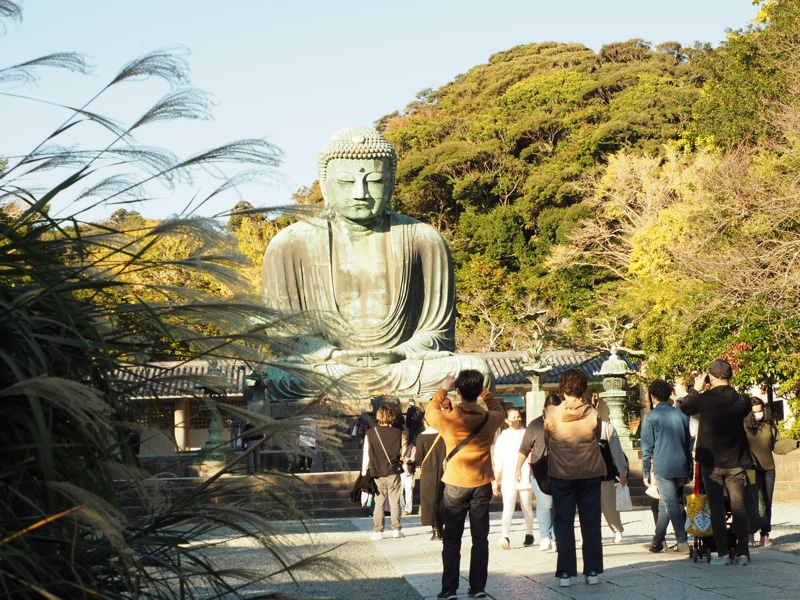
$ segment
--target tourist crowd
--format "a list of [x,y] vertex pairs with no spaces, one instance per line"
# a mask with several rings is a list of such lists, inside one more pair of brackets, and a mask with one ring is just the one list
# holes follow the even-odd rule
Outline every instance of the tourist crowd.
[[[539,550],[557,552],[554,571],[559,586],[568,587],[580,571],[589,585],[599,583],[603,568],[602,516],[614,534],[613,543],[623,543],[623,527],[619,510],[630,510],[628,461],[604,404],[585,399],[589,382],[583,371],[571,368],[561,375],[558,394],[548,394],[541,412],[524,428],[519,408],[504,410],[499,400],[484,386],[484,374],[470,369],[445,380],[423,411],[410,404],[403,432],[393,426],[399,414],[386,405],[377,410],[378,425],[364,433],[362,475],[372,476],[382,497],[375,505],[373,539],[383,539],[385,509],[391,513],[394,537],[402,537],[401,515],[412,514],[414,473],[419,472],[419,513],[423,525],[431,527],[431,540],[442,540],[442,587],[438,600],[457,599],[462,541],[467,516],[470,522],[469,598],[486,597],[489,556],[489,506],[493,496],[502,497],[500,547],[505,551],[520,542],[512,539],[511,524],[518,503],[526,526],[521,546],[534,546],[533,496],[540,539]],[[737,392],[730,384],[732,369],[728,361],[714,360],[706,372],[699,373],[686,396],[673,400],[673,388],[663,378],[652,381],[647,389],[651,408],[643,417],[640,430],[643,480],[654,500],[654,536],[644,549],[650,552],[708,552],[711,566],[746,565],[750,562],[749,546],[770,546],[771,509],[775,480],[773,453],[784,454],[798,448],[797,440],[783,440],[766,402]],[[695,531],[694,499],[707,497],[705,533]],[[696,496],[690,495],[691,507],[684,501],[684,486],[693,481]],[[671,546],[666,539],[670,524],[676,542]],[[694,546],[689,545],[689,533],[696,534]],[[580,533],[576,540],[575,515]]]

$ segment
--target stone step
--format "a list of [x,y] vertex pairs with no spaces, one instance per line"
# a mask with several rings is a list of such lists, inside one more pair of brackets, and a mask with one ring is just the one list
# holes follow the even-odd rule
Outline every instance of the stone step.
[[[269,510],[271,504],[281,501],[289,503],[316,518],[335,516],[364,516],[366,509],[357,504],[351,503],[349,498],[351,489],[361,464],[362,451],[358,447],[358,441],[345,434],[342,438],[341,447],[336,450],[340,453],[340,461],[326,460],[318,454],[312,469],[334,468],[344,466],[344,470],[324,471],[289,475],[306,484],[297,491],[283,493],[279,491],[272,499],[269,494],[249,493],[245,495],[234,495],[222,500],[233,502],[245,500],[250,505]],[[645,488],[641,478],[641,453],[635,450],[626,452],[630,468],[629,485],[634,506],[650,506],[651,499],[644,494]],[[286,473],[292,468],[286,453],[268,450],[261,453],[265,470]],[[198,484],[201,478],[187,477],[188,472],[177,472],[177,478],[170,482],[177,490]],[[489,507],[492,512],[502,511],[502,500],[496,496]],[[415,484],[415,506],[418,506],[418,484]],[[184,462],[191,463],[192,455],[187,453],[184,457]],[[233,478],[249,479],[243,472]]]
[[[296,486],[286,486],[277,490],[271,489],[269,493],[263,493],[249,489],[249,484],[259,485],[260,481],[254,477],[244,476],[233,476],[220,480],[221,484],[243,485],[242,494],[235,493],[222,497],[221,501],[227,503],[247,502],[249,508],[259,510],[268,511],[283,503],[297,508],[315,518],[342,517],[357,517],[366,515],[366,508],[350,501],[350,492],[357,476],[357,471],[338,471],[336,472],[306,473],[291,475],[284,474],[280,477],[292,477],[306,485]],[[650,506],[650,500],[644,493],[644,487],[641,481],[634,476],[630,480],[631,493],[634,506]],[[181,478],[163,481],[168,485],[173,487],[176,493],[192,488],[205,482],[204,478]],[[502,512],[502,501],[499,496],[492,499],[490,506],[490,512]],[[419,507],[419,485],[415,483],[414,506]],[[280,478],[275,483],[280,487]]]

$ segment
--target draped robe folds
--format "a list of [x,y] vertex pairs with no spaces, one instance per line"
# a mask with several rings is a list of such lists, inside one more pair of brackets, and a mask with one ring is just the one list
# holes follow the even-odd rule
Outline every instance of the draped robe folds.
[[[446,376],[456,374],[463,368],[476,368],[488,374],[488,367],[484,360],[455,355],[455,295],[452,257],[445,241],[434,228],[407,216],[391,213],[387,216],[391,255],[385,272],[393,279],[389,289],[392,295],[388,313],[380,322],[351,324],[339,313],[335,293],[337,282],[332,259],[333,231],[331,220],[314,218],[292,225],[279,233],[268,246],[263,263],[263,288],[265,305],[283,312],[303,316],[292,325],[290,350],[286,352],[284,365],[276,364],[268,374],[275,400],[311,397],[318,393],[309,377],[302,377],[302,370],[309,370],[345,384],[358,396],[367,397],[378,391],[406,395],[433,393]],[[401,362],[373,367],[352,367],[330,360],[335,350],[359,350],[367,357],[372,350],[395,350],[406,357]]]

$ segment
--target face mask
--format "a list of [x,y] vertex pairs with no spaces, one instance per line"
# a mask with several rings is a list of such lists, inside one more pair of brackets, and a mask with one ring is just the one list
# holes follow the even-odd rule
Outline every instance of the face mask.
[[758,413],[753,413],[754,417],[755,420],[759,421],[763,419],[764,415],[763,411]]

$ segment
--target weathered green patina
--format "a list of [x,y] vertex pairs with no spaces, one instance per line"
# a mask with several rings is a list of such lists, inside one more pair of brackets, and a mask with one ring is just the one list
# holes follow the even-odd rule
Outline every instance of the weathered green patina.
[[291,342],[267,375],[273,401],[318,397],[321,391],[317,375],[326,378],[347,396],[362,400],[383,392],[406,397],[432,394],[446,377],[473,367],[486,374],[487,384],[491,383],[491,370],[482,358],[455,354],[455,292],[452,255],[443,237],[431,226],[392,211],[391,204],[397,158],[393,148],[382,135],[367,127],[342,129],[333,135],[320,154],[320,184],[326,204],[323,214],[292,225],[278,234],[264,253],[263,290],[265,305],[299,317],[292,325]]

